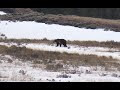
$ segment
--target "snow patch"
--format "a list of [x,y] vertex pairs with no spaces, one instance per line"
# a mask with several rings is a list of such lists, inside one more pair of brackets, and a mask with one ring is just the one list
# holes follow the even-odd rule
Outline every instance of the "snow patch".
[[[6,62],[0,63],[0,81],[3,82],[18,82],[20,81],[25,82],[29,82],[27,81],[34,82],[32,81],[37,82],[120,82],[120,72],[115,71],[113,72],[104,71],[104,68],[102,67],[87,67],[81,66],[77,68],[70,67],[67,69],[69,72],[74,71],[76,71],[76,73],[66,73],[66,71],[62,70],[64,71],[58,72],[51,72],[38,67],[34,68],[33,66],[32,68],[32,64],[31,62],[27,62],[27,61],[23,63],[23,62],[10,56],[2,56],[2,57],[7,58],[12,58],[13,62],[11,63]],[[1,62],[1,54],[0,56],[0,60]]]
[[5,15],[6,13],[2,11],[0,11],[0,15]]

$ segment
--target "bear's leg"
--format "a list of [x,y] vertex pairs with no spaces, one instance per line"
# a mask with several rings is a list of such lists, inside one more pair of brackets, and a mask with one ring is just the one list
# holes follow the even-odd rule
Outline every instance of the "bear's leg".
[[58,42],[56,47],[58,47],[59,43]]
[[67,47],[66,43],[62,44],[65,46],[63,47]]
[[67,45],[64,45],[64,47],[67,47]]
[[60,46],[61,48],[61,44],[60,42]]

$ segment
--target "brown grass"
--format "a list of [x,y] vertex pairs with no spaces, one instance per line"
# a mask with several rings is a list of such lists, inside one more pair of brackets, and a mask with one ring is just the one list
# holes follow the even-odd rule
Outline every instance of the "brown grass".
[[110,41],[103,42],[93,41],[68,41],[68,44],[76,45],[81,46],[90,47],[88,46],[97,47],[102,47],[115,48],[120,48],[120,42]]
[[46,17],[52,21],[52,20],[56,22],[55,23],[61,24],[65,25],[63,24],[70,25],[78,27],[83,27],[95,29],[96,28],[105,28],[106,30],[109,29],[116,31],[119,31],[120,27],[120,22],[116,21],[117,20],[103,19],[97,18],[87,17],[83,17],[72,15],[59,15],[61,16],[57,15],[46,15]]
[[81,27],[80,28],[82,27],[95,29],[96,28],[105,28],[105,30],[109,30],[108,29],[119,32],[120,30],[120,22],[117,20],[104,19],[96,18],[88,17],[84,17],[72,15],[56,15],[48,14],[44,15],[43,13],[33,12],[29,13],[27,13],[21,14],[22,13],[17,14],[7,15],[0,16],[0,19],[3,20],[11,20],[16,21],[14,20],[25,21],[34,21],[41,22],[49,24],[58,24],[65,25],[69,25],[77,27]]
[[[42,63],[46,65],[46,68],[53,69],[53,68],[58,69],[63,67],[63,63],[64,64],[72,65],[77,67],[78,66],[101,66],[107,68],[112,68],[110,67],[118,68],[119,70],[120,66],[120,63],[117,63],[120,61],[116,59],[114,59],[111,57],[100,56],[94,55],[81,55],[73,53],[74,54],[62,53],[58,52],[42,51],[35,50],[24,48],[26,47],[20,47],[12,46],[8,48],[8,47],[0,45],[0,54],[4,54],[11,55],[17,58],[19,58],[25,61],[30,61],[28,60],[35,62],[36,64],[40,64]],[[62,61],[60,63],[56,64],[56,60],[58,61]]]
[[[68,39],[67,44],[74,45],[83,46],[88,47],[92,46],[93,47],[102,47],[115,48],[120,48],[120,42],[110,41],[103,42],[93,41],[75,41],[77,40],[73,41],[69,41]],[[50,45],[54,44],[53,41],[54,40],[49,40],[46,38],[42,38],[44,39],[5,39],[7,40],[1,39],[0,42],[11,43],[12,42],[20,44],[25,43],[40,43],[38,44],[43,43]]]
[[52,40],[48,40],[47,38],[42,38],[44,39],[9,39],[3,40],[5,39],[0,39],[0,42],[9,43],[18,43],[16,44],[20,45],[24,43],[24,44],[27,43],[25,44],[30,43],[38,43],[38,44],[42,43],[49,44],[49,45],[54,43],[53,42]]

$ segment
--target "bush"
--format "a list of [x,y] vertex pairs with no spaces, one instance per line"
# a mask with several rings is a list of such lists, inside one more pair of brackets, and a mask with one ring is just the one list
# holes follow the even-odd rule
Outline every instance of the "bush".
[[8,47],[1,45],[0,46],[0,52],[1,54],[5,54],[8,50]]
[[87,25],[85,26],[87,30],[88,29],[96,29],[97,27],[97,26],[93,24],[94,25]]
[[39,56],[37,52],[33,52],[31,55],[31,58],[39,58]]
[[46,69],[48,70],[52,70],[57,71],[61,69],[63,69],[63,65],[61,64],[48,64],[50,63],[46,64]]
[[70,78],[72,77],[66,74],[60,74],[62,75],[57,75],[57,78]]
[[43,38],[42,41],[48,41],[48,39],[47,38]]

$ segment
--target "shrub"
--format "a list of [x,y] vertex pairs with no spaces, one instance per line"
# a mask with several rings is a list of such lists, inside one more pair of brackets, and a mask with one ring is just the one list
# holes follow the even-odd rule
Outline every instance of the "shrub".
[[57,78],[70,78],[72,77],[66,74],[60,74],[62,75],[57,75]]
[[57,71],[61,69],[63,69],[63,65],[61,64],[48,64],[50,63],[46,64],[46,69],[48,70],[52,70]]
[[47,38],[43,38],[42,41],[48,41],[48,39]]

